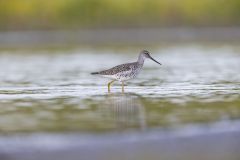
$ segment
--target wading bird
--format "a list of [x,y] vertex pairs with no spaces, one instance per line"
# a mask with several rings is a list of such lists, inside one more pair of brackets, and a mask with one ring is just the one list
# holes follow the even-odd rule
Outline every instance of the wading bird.
[[110,88],[112,83],[115,81],[120,81],[122,84],[122,92],[124,92],[124,82],[131,79],[135,78],[139,73],[142,69],[145,59],[148,58],[161,65],[161,63],[160,63],[151,57],[148,51],[144,50],[143,49],[140,53],[136,62],[123,64],[116,66],[107,70],[96,72],[90,73],[93,75],[100,75],[100,76],[112,79],[113,80],[108,83],[108,92],[110,92]]

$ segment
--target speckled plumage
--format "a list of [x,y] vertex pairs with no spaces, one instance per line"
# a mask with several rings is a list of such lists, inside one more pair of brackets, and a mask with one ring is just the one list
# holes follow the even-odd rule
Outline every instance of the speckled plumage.
[[134,66],[134,65],[136,62],[132,63],[128,63],[119,65],[109,69],[108,70],[100,71],[99,74],[104,75],[112,75],[117,74],[117,73],[126,71],[131,70],[132,66]]
[[136,62],[132,62],[134,63],[128,63],[119,65],[114,67],[107,70],[102,71],[98,72],[98,74],[104,77],[110,78],[111,79],[115,79],[119,81],[125,81],[130,79],[135,78],[141,69],[143,65],[140,64]]

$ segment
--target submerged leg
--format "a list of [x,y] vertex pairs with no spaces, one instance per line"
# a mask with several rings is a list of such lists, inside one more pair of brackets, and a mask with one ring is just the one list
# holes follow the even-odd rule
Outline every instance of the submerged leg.
[[122,82],[122,92],[124,92],[124,82]]
[[111,84],[116,80],[112,80],[112,81],[108,83],[108,92],[110,92],[110,88]]

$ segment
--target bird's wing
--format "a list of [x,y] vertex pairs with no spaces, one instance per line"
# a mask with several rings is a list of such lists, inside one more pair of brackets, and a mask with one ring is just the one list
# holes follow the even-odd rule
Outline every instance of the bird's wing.
[[122,72],[126,71],[131,70],[134,64],[135,63],[125,63],[127,64],[122,64],[109,69],[108,70],[100,71],[99,74],[104,75],[112,75]]

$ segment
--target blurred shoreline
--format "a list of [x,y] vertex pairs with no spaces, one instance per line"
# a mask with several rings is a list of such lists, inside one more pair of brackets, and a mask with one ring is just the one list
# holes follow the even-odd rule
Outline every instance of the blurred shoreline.
[[45,31],[41,30],[35,31],[0,31],[0,48],[23,48],[46,47],[64,47],[82,45],[155,45],[161,43],[204,42],[229,42],[239,43],[240,39],[240,27],[215,27],[209,28],[154,28],[122,29],[95,29],[73,30],[61,30]]
[[216,159],[221,160],[229,159],[236,160],[239,156],[239,122],[238,121],[231,123],[230,128],[228,123],[222,123],[220,122],[204,127],[200,125],[184,127],[179,130],[168,130],[162,131],[157,129],[147,132],[142,132],[138,133],[132,132],[125,133],[101,134],[97,135],[73,133],[71,134],[48,134],[44,133],[28,135],[20,134],[13,136],[1,136],[0,138],[2,142],[0,153],[1,160],[32,160],[30,159],[41,160],[43,159],[48,160],[66,160],[66,156],[68,160],[88,159],[109,160],[113,158],[117,160],[127,159],[138,160],[149,158],[158,160],[160,155],[164,159],[179,159],[181,160],[192,159],[193,156],[197,160],[203,159],[210,160]]

